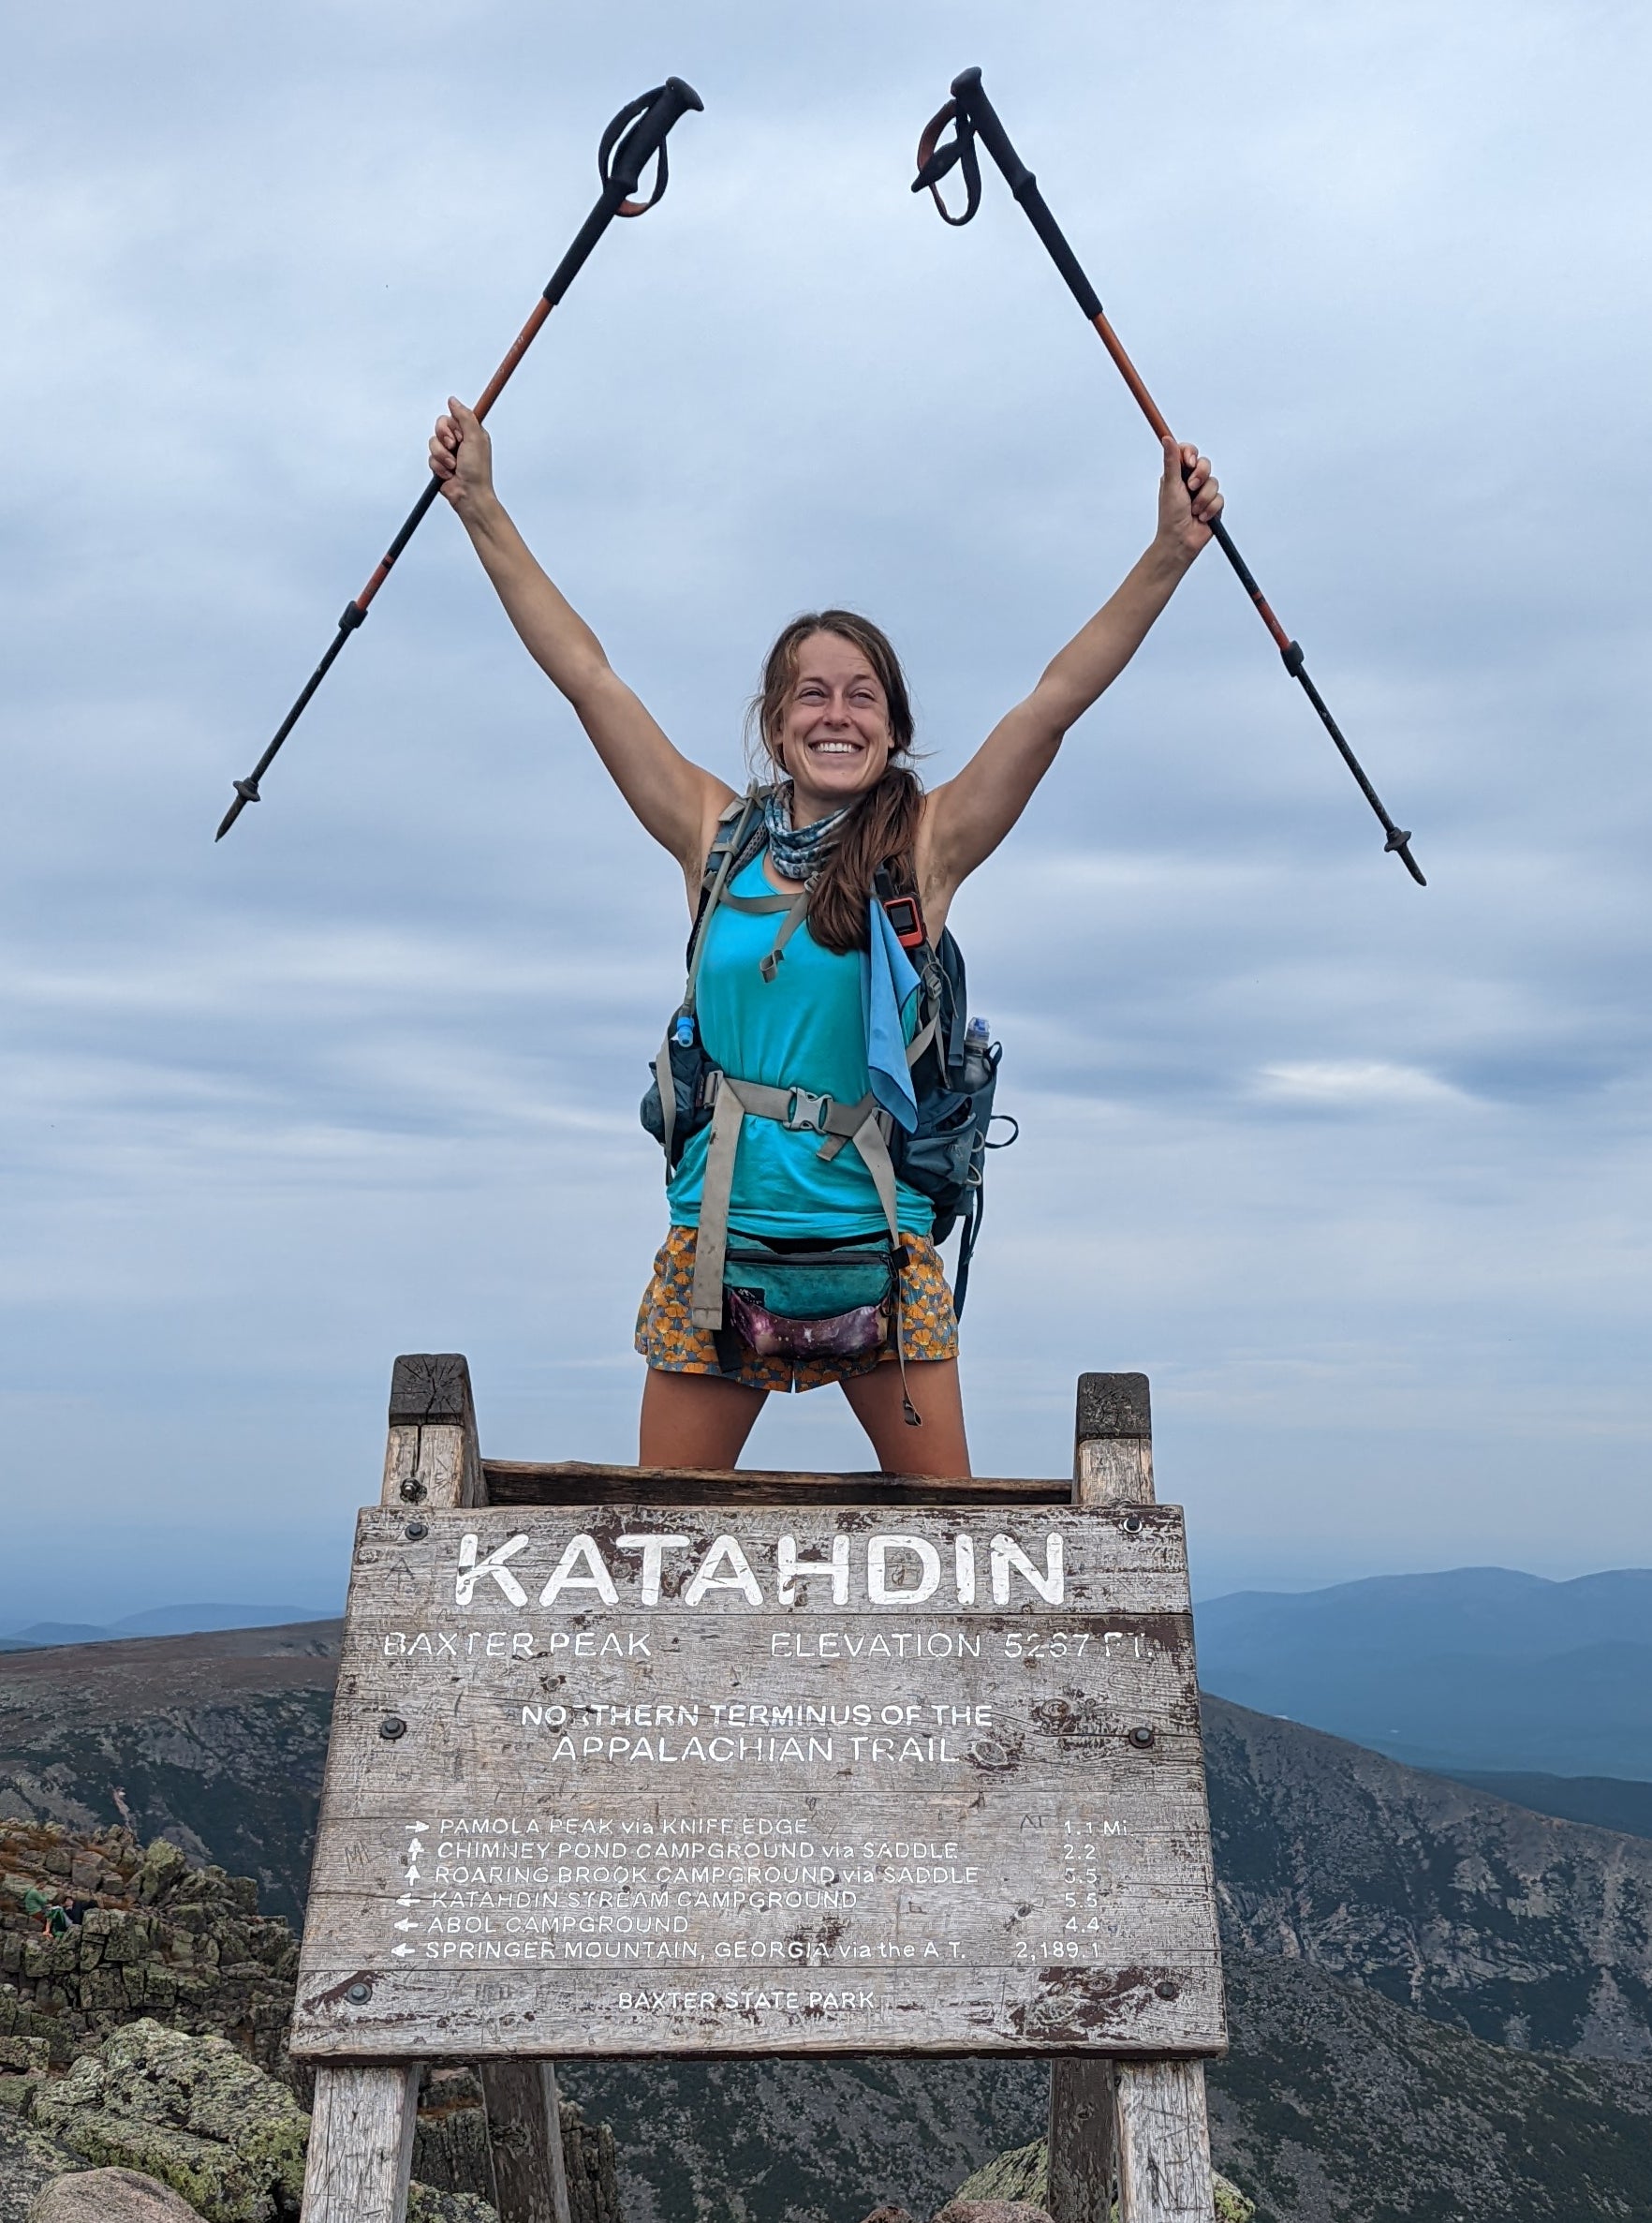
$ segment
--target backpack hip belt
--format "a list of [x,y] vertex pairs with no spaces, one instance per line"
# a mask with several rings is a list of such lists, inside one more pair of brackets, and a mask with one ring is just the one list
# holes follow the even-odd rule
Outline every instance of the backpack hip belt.
[[829,1162],[848,1144],[852,1145],[873,1180],[893,1248],[898,1246],[895,1176],[888,1144],[888,1119],[870,1091],[849,1106],[800,1087],[779,1088],[742,1080],[715,1068],[710,1092],[714,1117],[705,1163],[690,1302],[693,1326],[714,1331],[722,1326],[729,1214],[739,1136],[746,1115],[772,1119],[792,1130],[818,1133],[824,1138],[818,1156]]

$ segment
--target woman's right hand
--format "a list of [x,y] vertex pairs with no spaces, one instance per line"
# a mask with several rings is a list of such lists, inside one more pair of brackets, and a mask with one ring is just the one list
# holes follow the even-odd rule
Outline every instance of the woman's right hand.
[[490,436],[475,413],[450,395],[448,413],[438,418],[429,448],[432,473],[440,481],[443,496],[462,515],[479,507],[494,496]]

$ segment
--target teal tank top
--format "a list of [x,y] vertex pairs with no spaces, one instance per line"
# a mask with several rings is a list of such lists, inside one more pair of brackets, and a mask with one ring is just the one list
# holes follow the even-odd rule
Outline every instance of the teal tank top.
[[[719,904],[708,929],[697,992],[701,1042],[715,1063],[736,1077],[772,1087],[799,1086],[851,1105],[868,1092],[863,953],[833,954],[816,943],[805,922],[790,938],[771,983],[760,971],[783,913],[744,913]],[[887,1233],[872,1178],[851,1143],[828,1163],[819,1159],[820,1135],[747,1115],[737,1148],[729,1225],[760,1237],[835,1239]],[[672,1223],[698,1225],[710,1127],[691,1137],[667,1193]],[[927,1237],[935,1220],[931,1201],[897,1181],[897,1218],[902,1230]],[[732,892],[748,897],[774,893],[760,854],[730,882]]]

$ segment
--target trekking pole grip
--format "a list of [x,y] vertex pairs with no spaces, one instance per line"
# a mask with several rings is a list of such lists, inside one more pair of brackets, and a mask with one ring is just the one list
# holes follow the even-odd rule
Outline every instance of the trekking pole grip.
[[[671,76],[659,87],[620,111],[606,130],[598,152],[598,165],[605,185],[625,195],[616,213],[626,216],[642,214],[661,197],[666,185],[665,141],[671,130],[686,112],[703,111],[703,100],[686,82]],[[628,197],[637,191],[644,168],[657,153],[661,165],[655,193],[648,201],[634,204]]]
[[976,66],[955,76],[949,90],[1000,170],[1014,195],[1019,200],[1026,188],[1037,185],[1033,174],[1022,161],[984,88],[981,69]]
[[981,67],[970,67],[954,78],[951,88],[961,127],[973,132],[990,154],[1083,312],[1092,322],[1103,313],[1101,301],[1038,187],[1036,177],[1020,157],[982,84]]

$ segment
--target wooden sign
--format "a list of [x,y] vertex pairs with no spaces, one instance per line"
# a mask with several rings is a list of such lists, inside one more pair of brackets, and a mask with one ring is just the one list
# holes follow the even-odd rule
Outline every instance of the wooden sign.
[[331,2059],[723,2053],[1218,2053],[1225,2043],[1184,1535],[1179,1508],[981,1504],[916,1508],[793,1505],[523,1507],[361,1514],[292,2035],[295,2054]]

